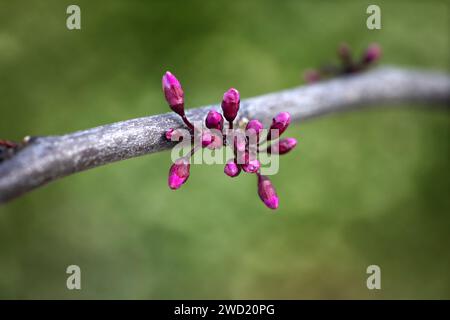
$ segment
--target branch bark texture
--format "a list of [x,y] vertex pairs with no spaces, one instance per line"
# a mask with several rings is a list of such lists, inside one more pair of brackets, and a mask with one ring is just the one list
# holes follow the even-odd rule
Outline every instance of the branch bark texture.
[[[11,157],[0,164],[0,203],[8,201],[49,182],[74,173],[113,162],[165,150],[174,145],[166,140],[163,133],[170,128],[184,127],[181,120],[174,112],[165,114],[133,119],[105,125],[60,136],[31,137],[24,147]],[[417,104],[427,108],[431,105],[439,105],[448,108],[450,101],[450,75],[442,73],[404,69],[392,67],[383,67],[359,74],[339,78],[251,98],[241,101],[240,118],[258,119],[266,125],[270,123],[273,116],[282,111],[290,112],[293,121],[301,121],[322,115],[370,106],[395,105],[399,103]],[[220,104],[187,110],[187,117],[194,121],[202,121],[210,108],[220,110]]]

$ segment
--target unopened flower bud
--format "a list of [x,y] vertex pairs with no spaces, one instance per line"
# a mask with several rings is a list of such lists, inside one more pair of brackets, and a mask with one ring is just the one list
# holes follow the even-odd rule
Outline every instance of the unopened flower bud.
[[167,71],[162,79],[162,85],[166,100],[173,111],[181,116],[185,115],[184,110],[184,93],[180,83],[174,75],[168,71]]
[[202,147],[206,147],[210,145],[213,142],[214,138],[214,137],[209,130],[204,130],[203,129],[201,138],[202,146]]
[[279,200],[274,187],[268,177],[260,175],[258,175],[258,194],[260,198],[268,208],[275,209],[277,209],[279,205]]
[[250,156],[248,152],[246,152],[245,155],[245,162],[242,166],[242,168],[245,172],[250,173],[256,173],[260,168],[260,163],[258,159],[250,159]]
[[239,175],[241,171],[241,169],[239,165],[238,166],[234,160],[229,160],[226,164],[224,168],[224,173],[230,177],[235,177]]
[[165,136],[167,140],[171,140],[173,135],[174,129],[172,128],[166,131]]
[[169,187],[174,190],[180,188],[182,184],[183,184],[188,180],[190,173],[190,165],[189,160],[188,160],[184,158],[181,158],[177,160],[172,165],[169,172],[168,183]]
[[363,62],[366,64],[368,64],[376,62],[381,56],[381,47],[377,44],[371,44],[367,49],[365,53],[363,58]]
[[284,131],[286,130],[290,123],[291,119],[290,114],[287,112],[282,112],[273,118],[272,123],[269,130],[267,140],[271,140],[271,138],[273,138],[271,131],[274,130],[278,130],[276,137],[277,135],[277,137],[281,136]]
[[268,147],[267,152],[281,155],[285,154],[289,152],[295,148],[297,144],[297,140],[294,138],[283,138],[278,141],[278,142],[273,144]]
[[251,134],[256,134],[256,137],[258,141],[259,139],[260,134],[264,127],[262,123],[259,121],[254,119],[254,120],[249,121],[246,127],[246,131]]
[[212,139],[211,143],[206,147],[211,150],[217,149],[220,149],[223,145],[223,137],[221,133],[216,131],[217,130],[213,130],[212,132],[211,130]]
[[238,113],[239,109],[240,101],[240,97],[239,93],[236,89],[232,88],[231,88],[224,94],[223,99],[222,104],[221,104],[224,116],[225,117],[227,121],[232,122],[236,117]]
[[209,111],[205,120],[205,124],[207,128],[212,129],[216,129],[220,131],[222,131],[223,127],[223,115],[218,112],[214,110],[210,110],[212,111]]
[[167,140],[172,141],[179,141],[179,142],[183,140],[183,130],[181,129],[175,129],[171,128],[165,132],[165,136]]

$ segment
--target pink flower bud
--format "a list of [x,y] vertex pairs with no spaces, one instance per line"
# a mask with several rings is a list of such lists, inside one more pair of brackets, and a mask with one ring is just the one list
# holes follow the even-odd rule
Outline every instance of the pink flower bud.
[[234,160],[229,160],[226,164],[224,168],[224,173],[230,177],[235,177],[239,175],[241,171],[240,165],[239,167]]
[[166,100],[173,111],[181,116],[185,115],[184,114],[184,93],[180,83],[174,75],[168,71],[167,71],[162,79],[162,85]]
[[238,113],[239,109],[240,101],[240,97],[239,93],[236,89],[232,88],[231,88],[224,94],[223,99],[221,107],[222,105],[223,114],[227,121],[232,122],[236,117]]
[[212,140],[211,143],[206,147],[211,150],[217,149],[220,149],[223,145],[223,136],[219,133],[221,132],[211,132],[212,138]]
[[172,141],[182,141],[183,139],[183,134],[182,130],[178,129],[175,129],[171,128],[165,132],[165,136],[167,140]]
[[214,110],[210,110],[207,115],[205,122],[206,127],[210,129],[216,129],[220,131],[222,131],[223,125],[223,119],[222,115],[218,112]]
[[264,127],[262,123],[260,121],[256,120],[253,120],[249,121],[246,127],[246,131],[251,134],[256,134],[257,140],[259,140],[259,138],[260,134]]
[[285,154],[289,152],[295,148],[297,144],[297,140],[294,138],[283,138],[278,141],[278,143],[275,143],[269,146],[267,150],[268,153],[273,153],[281,155]]
[[172,127],[171,129],[167,130],[165,134],[165,136],[167,140],[171,140],[172,138],[172,137],[174,130]]
[[282,112],[280,113],[274,117],[268,133],[267,140],[271,140],[272,137],[271,130],[278,130],[278,134],[277,135],[278,137],[282,135],[282,133],[286,130],[290,123],[291,119],[290,114],[287,112]]
[[271,182],[268,177],[260,175],[258,175],[258,193],[260,198],[268,208],[275,209],[277,209],[279,205],[279,200],[275,190]]
[[381,56],[381,47],[377,44],[371,44],[367,49],[364,55],[363,60],[363,61],[365,64],[369,64],[374,62],[378,60]]
[[255,159],[250,159],[250,156],[248,152],[246,152],[245,155],[245,162],[242,166],[242,168],[245,172],[250,173],[255,173],[259,170],[261,165],[260,164],[259,160]]
[[304,80],[308,83],[314,83],[320,80],[321,77],[320,72],[314,69],[309,69],[304,72]]
[[188,160],[184,158],[181,158],[177,160],[172,165],[169,172],[168,183],[169,187],[174,190],[180,188],[182,184],[183,184],[188,180],[190,173],[190,164]]
[[210,145],[213,141],[214,140],[214,136],[212,134],[209,130],[203,130],[202,133],[202,139],[201,137],[202,143],[202,147],[206,147]]

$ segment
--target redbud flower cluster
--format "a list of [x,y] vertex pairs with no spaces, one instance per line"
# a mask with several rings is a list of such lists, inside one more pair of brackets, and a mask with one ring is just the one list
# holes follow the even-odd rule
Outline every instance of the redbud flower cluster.
[[[191,142],[195,141],[195,137],[200,137],[201,142],[200,146],[194,146],[189,154],[174,161],[169,171],[168,184],[171,189],[179,189],[188,179],[190,175],[190,159],[200,148],[217,149],[227,145],[232,148],[234,156],[226,162],[224,169],[226,175],[233,178],[238,176],[243,171],[250,174],[255,174],[257,178],[258,194],[260,198],[267,207],[275,210],[279,205],[279,199],[272,183],[268,177],[261,174],[261,164],[257,156],[261,152],[283,155],[296,148],[297,142],[295,138],[286,138],[277,140],[289,126],[291,120],[290,113],[282,112],[275,116],[266,135],[262,136],[264,126],[259,120],[253,119],[246,124],[244,135],[240,134],[239,128],[235,128],[236,121],[240,106],[240,94],[234,87],[224,93],[221,105],[222,113],[213,110],[209,111],[205,118],[204,127],[196,127],[187,119],[184,106],[184,94],[181,84],[172,73],[166,72],[162,79],[162,85],[166,100],[173,111],[179,115],[191,133]],[[178,129],[171,128],[165,134],[166,139],[171,140]],[[260,145],[264,142],[273,142],[261,151]]]
[[305,71],[304,78],[307,83],[313,83],[329,77],[351,74],[357,73],[365,70],[376,63],[381,58],[381,47],[375,43],[369,45],[360,59],[355,59],[352,55],[350,47],[346,43],[342,43],[339,47],[337,53],[340,60],[340,65],[327,65],[317,69],[310,69]]

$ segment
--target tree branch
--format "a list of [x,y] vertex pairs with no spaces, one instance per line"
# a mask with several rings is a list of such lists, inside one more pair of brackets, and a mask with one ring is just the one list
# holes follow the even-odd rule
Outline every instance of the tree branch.
[[[24,147],[7,160],[0,164],[0,203],[10,200],[49,182],[68,175],[91,168],[113,162],[165,150],[174,144],[165,140],[164,134],[166,130],[183,126],[181,119],[174,113],[158,115],[128,120],[60,136],[33,137],[28,139]],[[450,76],[443,73],[408,70],[391,67],[384,67],[356,75],[338,78],[311,85],[285,90],[241,101],[240,117],[255,118],[267,125],[276,113],[283,111],[289,112],[295,121],[304,120],[325,114],[344,111],[349,109],[374,105],[378,106],[396,103],[416,103],[420,105],[438,104],[448,107],[450,100]],[[211,107],[219,111],[220,105],[215,105],[188,110],[187,117],[194,121],[202,121]]]

